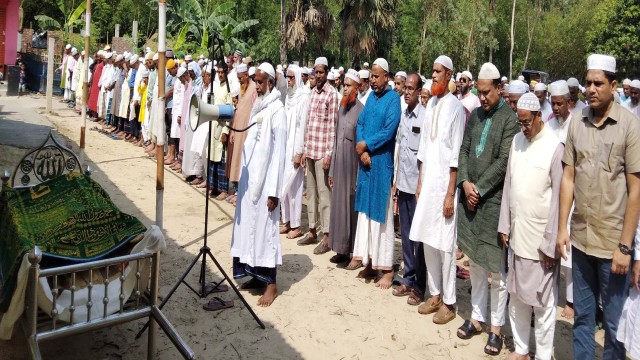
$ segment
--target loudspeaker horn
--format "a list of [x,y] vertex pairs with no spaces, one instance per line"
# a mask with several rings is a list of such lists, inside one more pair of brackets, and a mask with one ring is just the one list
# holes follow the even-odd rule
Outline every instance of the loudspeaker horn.
[[234,114],[234,106],[226,104],[218,105],[207,104],[201,101],[199,97],[194,94],[191,98],[189,107],[190,121],[190,128],[194,131],[202,124],[211,121],[223,121],[230,125],[232,123]]

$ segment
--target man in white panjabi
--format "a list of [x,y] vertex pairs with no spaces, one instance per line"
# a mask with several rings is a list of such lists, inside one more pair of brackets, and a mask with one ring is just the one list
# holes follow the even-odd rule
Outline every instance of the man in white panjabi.
[[370,71],[368,70],[361,70],[358,72],[361,82],[358,88],[358,94],[357,96],[359,101],[364,105],[365,105],[368,98],[372,90],[371,90],[369,81]]
[[542,83],[537,83],[534,87],[534,93],[538,99],[540,103],[541,108],[542,120],[547,123],[553,116],[553,112],[550,104],[547,98],[547,85],[541,82]]
[[417,309],[422,314],[436,313],[432,321],[437,324],[445,324],[455,318],[456,291],[455,287],[456,275],[456,217],[457,191],[456,184],[457,178],[458,156],[464,133],[466,117],[465,108],[447,86],[453,70],[452,60],[447,56],[442,55],[436,59],[433,66],[431,91],[432,96],[426,107],[426,118],[422,126],[419,150],[417,156],[420,169],[416,194],[418,200],[410,234],[410,240],[424,242],[424,254],[427,267],[427,281],[431,297]]
[[635,115],[640,119],[640,80],[635,79],[631,81],[630,86],[630,93],[628,105],[628,109]]
[[262,63],[257,69],[255,79],[258,97],[254,104],[249,122],[250,128],[242,150],[242,168],[238,188],[238,193],[231,247],[231,255],[233,259],[233,274],[236,279],[251,275],[251,280],[243,284],[242,288],[252,288],[266,286],[265,291],[258,301],[258,306],[269,307],[277,296],[276,275],[276,266],[282,264],[281,244],[278,229],[280,214],[279,197],[282,192],[283,177],[286,157],[287,121],[284,107],[280,100],[280,93],[275,87],[275,69],[268,63]]
[[[559,80],[550,85],[550,94],[551,104],[554,115],[547,124],[550,130],[554,132],[559,139],[561,143],[565,143],[567,136],[567,132],[574,115],[570,110],[570,94],[567,82],[563,80]],[[566,295],[566,304],[560,316],[571,320],[574,316],[573,303],[573,286],[572,265],[571,256],[566,260],[561,258],[561,265],[564,269],[565,273]],[[567,230],[570,226],[570,221],[567,225]],[[581,116],[578,114],[577,119]]]
[[572,113],[577,114],[580,118],[583,107],[584,109],[587,105],[583,101],[579,99],[578,95],[580,91],[580,83],[576,78],[572,77],[567,80],[567,82],[570,92],[571,102],[571,106],[570,108]]
[[507,287],[510,294],[509,315],[516,350],[508,356],[508,360],[529,360],[529,345],[532,310],[535,318],[536,360],[551,360],[553,353],[553,344],[556,316],[558,266],[556,250],[560,185],[562,177],[562,156],[565,148],[557,137],[544,122],[538,97],[528,92],[520,98],[517,105],[518,121],[522,131],[515,136],[512,142],[502,196],[498,232],[504,245],[509,247],[509,269],[507,277]]
[[471,84],[473,80],[473,77],[470,71],[465,70],[461,73],[460,78],[460,93],[460,101],[466,109],[469,114],[475,109],[481,106],[480,100],[477,95],[473,94],[470,90],[471,90]]
[[304,177],[304,171],[300,164],[304,146],[304,135],[308,111],[308,101],[311,90],[305,86],[302,80],[302,68],[292,63],[286,70],[287,74],[288,93],[285,102],[285,110],[287,117],[287,135],[286,156],[282,196],[282,226],[279,233],[287,233],[287,238],[293,239],[303,235],[300,229],[302,212],[302,201]]

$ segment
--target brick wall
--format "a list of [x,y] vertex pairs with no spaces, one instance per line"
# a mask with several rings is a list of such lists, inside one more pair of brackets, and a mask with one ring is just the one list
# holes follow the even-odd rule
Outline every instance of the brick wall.
[[23,29],[22,34],[20,50],[20,52],[26,53],[31,47],[31,43],[34,31],[33,29]]
[[[38,49],[32,47],[32,38],[34,33],[34,29],[28,29],[24,28],[22,32],[22,39],[20,51],[24,53],[30,53],[38,55],[42,57],[43,61],[46,61],[47,55],[47,49]],[[63,41],[61,37],[62,33],[58,31],[47,31],[47,37],[51,37],[55,38],[54,53],[54,58],[56,62],[60,62],[62,58],[63,51],[66,44]]]

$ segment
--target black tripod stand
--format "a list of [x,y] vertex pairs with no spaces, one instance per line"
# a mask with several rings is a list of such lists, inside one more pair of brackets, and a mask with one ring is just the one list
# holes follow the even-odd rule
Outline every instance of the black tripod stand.
[[[200,249],[198,254],[192,261],[185,271],[167,294],[159,305],[159,309],[163,308],[181,284],[185,285],[200,298],[204,298],[218,289],[225,281],[228,283],[261,328],[265,330],[265,326],[255,313],[221,266],[213,254],[208,246],[208,230],[209,198],[209,194],[211,186],[209,179],[209,166],[207,166],[206,182],[204,234],[204,244]],[[211,259],[224,278],[218,282],[213,282],[208,286],[206,279],[206,268],[207,258]],[[224,61],[223,45],[223,41],[220,37],[218,32],[214,32],[211,36],[210,41],[212,45],[210,49],[210,59],[214,59],[215,53],[219,52],[221,61]],[[199,279],[199,290],[197,290],[184,280],[199,261],[201,261]],[[213,78],[210,83],[210,91],[208,98],[208,103],[212,103],[213,85]],[[145,332],[149,325],[148,321],[136,336],[136,340]],[[209,133],[212,137],[212,121],[208,121]],[[211,151],[211,146],[208,146],[207,156],[207,160],[210,159]],[[227,90],[230,91],[228,79],[227,82]]]

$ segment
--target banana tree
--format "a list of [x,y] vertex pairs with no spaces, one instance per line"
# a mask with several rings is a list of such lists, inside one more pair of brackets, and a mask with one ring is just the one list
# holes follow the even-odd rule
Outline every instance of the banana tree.
[[54,18],[47,15],[37,15],[33,18],[38,21],[39,25],[42,30],[62,30],[64,35],[69,34],[72,27],[76,25],[80,26],[84,23],[81,17],[85,11],[87,4],[86,0],[83,0],[74,10],[73,6],[75,1],[69,7],[65,0],[57,0],[57,5],[63,18],[58,17]]

